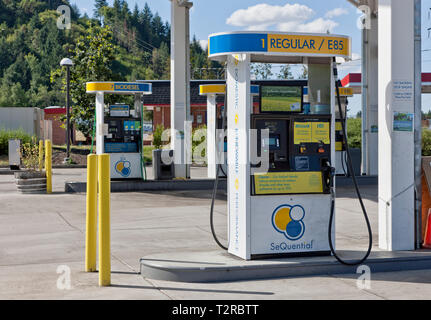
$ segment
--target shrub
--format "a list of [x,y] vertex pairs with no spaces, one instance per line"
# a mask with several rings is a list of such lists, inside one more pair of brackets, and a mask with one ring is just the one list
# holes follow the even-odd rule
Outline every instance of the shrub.
[[348,143],[350,148],[357,148],[361,149],[362,145],[362,122],[360,118],[349,118],[347,121],[347,131]]
[[163,125],[161,124],[159,124],[155,129],[153,135],[153,145],[155,149],[161,149],[163,145],[162,136],[165,129]]
[[31,171],[37,171],[39,167],[39,146],[37,142],[37,138],[33,136],[30,142],[23,143],[21,146],[21,154],[22,162],[25,168]]
[[207,129],[206,125],[203,125],[193,129],[192,136],[192,149],[193,161],[198,164],[203,164],[208,162],[206,148],[207,150]]
[[423,129],[422,134],[422,156],[431,156],[431,130],[427,129]]
[[22,130],[10,130],[0,129],[0,155],[8,155],[8,141],[12,139],[17,139],[21,140],[21,144],[31,143],[32,137],[28,134]]

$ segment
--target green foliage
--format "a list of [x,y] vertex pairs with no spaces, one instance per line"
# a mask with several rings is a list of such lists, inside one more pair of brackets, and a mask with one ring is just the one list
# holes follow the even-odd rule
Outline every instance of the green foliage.
[[169,80],[170,78],[170,59],[168,46],[164,43],[162,43],[160,49],[155,49],[153,50],[152,59],[152,70],[154,74],[153,79],[165,80]]
[[214,61],[209,60],[208,55],[207,48],[205,51],[197,40],[194,36],[191,44],[190,49],[191,73],[192,79],[203,80],[224,79],[224,70],[223,66],[219,63]]
[[151,163],[152,161],[152,152],[155,148],[152,146],[145,146],[143,147],[143,151],[144,159],[145,163]]
[[108,1],[106,0],[95,0],[94,16],[99,19],[101,19],[103,15],[103,8],[108,7]]
[[21,140],[22,145],[23,144],[30,143],[32,139],[32,137],[28,134],[22,130],[10,130],[0,129],[0,155],[8,155],[8,141],[11,140],[16,139]]
[[278,79],[288,80],[290,79],[294,79],[294,77],[291,70],[291,66],[287,64],[288,65],[283,65],[280,70],[280,72],[277,77],[278,77]]
[[[92,25],[88,25],[85,35],[79,36],[72,59],[75,65],[71,68],[70,87],[70,94],[73,105],[71,109],[71,122],[87,137],[91,136],[95,112],[95,100],[93,96],[86,93],[86,82],[97,81],[109,81],[122,80],[121,78],[113,74],[111,66],[112,62],[115,58],[115,51],[116,47],[112,44],[112,32],[109,26],[101,27]],[[65,90],[65,72],[64,68],[59,68],[52,72],[51,81],[55,82],[61,79],[63,83],[63,93]],[[115,101],[113,96],[107,96],[106,102],[111,103]]]
[[362,122],[360,118],[349,118],[347,121],[348,141],[350,149],[351,148],[361,148],[362,146]]
[[192,149],[193,161],[198,164],[202,164],[207,163],[207,151],[206,153],[207,145],[207,125],[203,125],[193,129],[192,134]]
[[31,141],[27,142],[21,144],[21,159],[23,164],[25,168],[31,171],[37,171],[39,168],[39,146],[37,142],[37,138],[32,136]]
[[254,63],[252,64],[251,65],[251,73],[254,74],[256,79],[261,80],[265,80],[270,79],[273,74],[272,71],[272,66],[271,64],[263,63]]
[[162,140],[162,136],[165,129],[163,125],[162,124],[158,124],[160,125],[157,125],[153,133],[153,145],[155,149],[161,149],[164,143]]
[[[170,25],[162,20],[158,14],[153,14],[147,4],[142,11],[136,6],[134,12],[130,11],[126,1],[116,1],[111,8],[106,0],[97,0],[95,4],[96,19],[91,19],[86,16],[81,17],[76,6],[72,6],[72,30],[59,30],[56,25],[59,14],[55,10],[62,4],[70,5],[69,1],[65,0],[40,1],[36,0],[22,0],[18,1],[0,0],[0,90],[0,107],[43,107],[66,104],[62,81],[50,81],[50,75],[56,71],[62,58],[75,56],[79,41],[88,36],[89,26],[94,29],[102,24],[111,28],[112,36],[106,40],[114,48],[113,59],[109,65],[117,79],[124,81],[134,81],[140,79],[169,79],[169,61]],[[156,66],[157,72],[153,72]]]
[[58,66],[59,62],[66,54],[76,34],[80,29],[80,24],[72,24],[72,30],[65,31],[57,29],[57,19],[59,14],[55,11],[60,4],[69,4],[68,1],[40,1],[32,0],[12,1],[0,0],[0,86],[2,94],[0,96],[0,106],[15,107],[43,107],[62,104],[64,99],[58,92],[59,87],[50,83],[49,75],[51,71]]
[[431,156],[431,130],[424,128],[422,132],[422,156]]

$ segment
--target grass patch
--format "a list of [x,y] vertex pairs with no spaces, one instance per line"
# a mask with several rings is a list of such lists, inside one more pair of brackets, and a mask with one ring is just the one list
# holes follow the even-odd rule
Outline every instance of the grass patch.
[[147,164],[148,163],[152,162],[152,152],[155,148],[152,146],[144,146],[144,153],[143,151],[144,156],[144,160]]
[[3,155],[1,156],[0,157],[0,166],[9,166],[9,161],[8,156],[4,155]]
[[[296,97],[265,97],[263,98],[262,99],[262,110],[265,111],[287,111],[285,112],[294,111],[299,111],[298,108],[300,108],[301,104],[301,100]],[[292,109],[295,105],[296,109],[292,111]]]

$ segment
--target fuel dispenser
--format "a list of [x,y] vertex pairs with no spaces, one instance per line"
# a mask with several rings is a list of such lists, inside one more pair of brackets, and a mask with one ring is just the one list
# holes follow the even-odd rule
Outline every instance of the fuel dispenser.
[[[87,94],[96,94],[96,150],[97,154],[101,154],[105,153],[110,154],[111,168],[111,179],[131,179],[146,178],[145,169],[145,165],[143,157],[143,96],[152,94],[152,85],[148,83],[138,82],[88,82],[86,85]],[[104,97],[105,94],[128,95],[134,95],[134,110],[131,110],[130,106],[122,104],[109,105],[109,111],[105,110]]]
[[[228,244],[226,248],[218,239],[211,221],[211,228],[216,242],[231,254],[246,260],[276,257],[328,255],[332,252],[340,262],[350,264],[337,256],[335,249],[335,227],[334,223],[335,197],[334,169],[336,152],[336,102],[341,107],[336,72],[335,57],[351,58],[351,39],[345,36],[287,33],[274,34],[266,32],[253,33],[247,32],[233,32],[209,35],[209,58],[227,64],[227,94],[228,210]],[[260,86],[260,114],[252,114],[250,107],[250,66],[251,62],[290,64],[304,64],[308,66],[308,107],[304,102],[304,88],[300,86]],[[214,199],[217,188],[217,178],[214,191]]]
[[142,166],[144,165],[142,161],[142,125],[140,113],[131,116],[129,105],[111,105],[109,108],[109,116],[105,117],[105,126],[107,126],[107,133],[104,137],[104,145],[105,153],[111,154],[111,166],[112,170],[111,175],[111,179],[133,179],[142,178]]

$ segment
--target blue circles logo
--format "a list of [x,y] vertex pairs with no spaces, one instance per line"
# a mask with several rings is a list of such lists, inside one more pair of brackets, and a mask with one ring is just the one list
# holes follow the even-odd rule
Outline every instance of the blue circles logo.
[[283,233],[285,237],[289,240],[294,241],[298,240],[302,238],[305,232],[305,225],[303,221],[305,217],[305,211],[303,207],[298,205],[294,206],[286,205],[281,205],[274,210],[272,217],[272,223],[275,230],[280,233]]
[[130,176],[131,172],[131,164],[129,161],[123,160],[121,160],[117,162],[115,166],[115,170],[122,176],[125,177],[125,178]]

